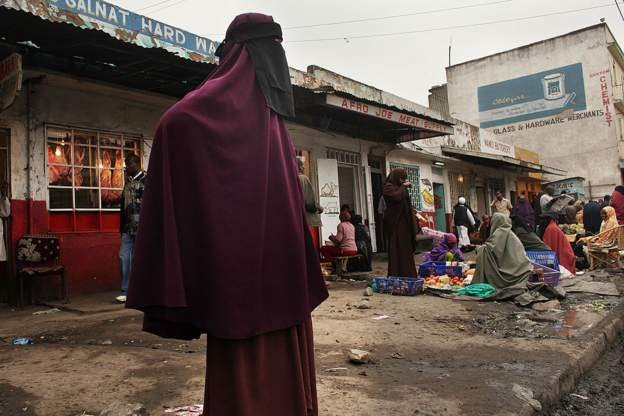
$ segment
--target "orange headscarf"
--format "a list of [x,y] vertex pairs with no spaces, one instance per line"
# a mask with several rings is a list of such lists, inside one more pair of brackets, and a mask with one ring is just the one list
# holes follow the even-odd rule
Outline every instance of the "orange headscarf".
[[606,219],[602,221],[599,235],[596,236],[592,242],[593,244],[609,245],[613,244],[616,240],[618,223],[615,210],[612,206],[607,206],[602,210],[606,215]]

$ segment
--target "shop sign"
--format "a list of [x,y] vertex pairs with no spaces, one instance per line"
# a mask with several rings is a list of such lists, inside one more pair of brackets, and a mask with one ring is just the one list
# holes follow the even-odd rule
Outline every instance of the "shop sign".
[[22,64],[21,55],[17,54],[12,54],[0,62],[0,111],[9,107],[14,101],[21,88],[22,82]]
[[553,182],[549,184],[554,187],[556,195],[560,194],[564,191],[569,194],[573,194],[584,195],[584,188],[583,184],[584,178],[571,178],[565,180]]
[[64,22],[81,28],[102,31],[120,40],[146,48],[162,48],[185,58],[197,61],[216,62],[215,53],[218,43],[211,40],[132,12],[105,1],[95,0],[50,0],[45,2],[0,0],[0,7],[6,7],[27,12],[53,22]]
[[[518,146],[514,147],[515,158],[523,161],[535,164],[539,164],[540,162],[538,153]],[[543,178],[541,173],[529,172],[528,175],[529,178],[539,179]]]
[[574,64],[495,83],[478,87],[478,106],[481,128],[489,128],[497,126],[507,126],[498,130],[502,132],[514,130],[516,128],[510,124],[542,118],[556,116],[567,110],[574,112],[586,110],[586,102],[582,63]]
[[378,118],[390,121],[420,129],[434,131],[446,134],[453,134],[453,127],[404,113],[345,98],[334,95],[326,95],[326,104],[332,106]]
[[513,146],[496,140],[491,138],[485,137],[486,136],[482,130],[480,137],[481,152],[486,153],[512,157],[512,159],[515,155]]

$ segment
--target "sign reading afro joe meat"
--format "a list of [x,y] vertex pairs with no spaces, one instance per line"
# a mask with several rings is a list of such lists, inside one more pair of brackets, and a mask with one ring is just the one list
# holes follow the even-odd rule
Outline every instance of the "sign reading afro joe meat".
[[326,100],[326,104],[332,106],[382,119],[387,120],[421,129],[434,131],[446,134],[453,134],[454,131],[452,127],[448,126],[408,114],[392,110],[382,108],[369,104],[333,95],[327,95]]
[[581,111],[586,109],[586,100],[584,86],[582,65],[578,63],[557,68],[493,84],[478,87],[478,104],[481,128],[486,128],[556,115],[566,110]]

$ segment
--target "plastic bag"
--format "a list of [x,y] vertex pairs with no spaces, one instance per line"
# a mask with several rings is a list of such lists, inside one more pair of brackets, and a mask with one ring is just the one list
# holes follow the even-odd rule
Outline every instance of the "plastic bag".
[[497,290],[492,285],[485,283],[478,283],[476,284],[472,284],[457,291],[454,293],[468,296],[480,298],[486,298],[492,294]]

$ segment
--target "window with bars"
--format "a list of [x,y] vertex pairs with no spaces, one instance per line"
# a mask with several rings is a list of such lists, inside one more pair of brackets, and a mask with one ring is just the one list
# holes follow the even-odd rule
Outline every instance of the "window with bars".
[[341,150],[333,149],[327,149],[327,158],[336,160],[340,163],[358,166],[360,165],[360,156],[358,153]]
[[50,211],[65,211],[78,210],[82,211],[119,210],[125,180],[124,165],[124,158],[132,153],[141,156],[141,138],[135,136],[66,127],[46,126],[48,197]]
[[409,182],[411,182],[412,186],[408,191],[413,206],[418,210],[422,210],[422,203],[420,195],[420,170],[418,166],[409,165],[394,163],[390,163],[390,168],[391,170],[399,168],[405,169],[407,173],[407,177]]

